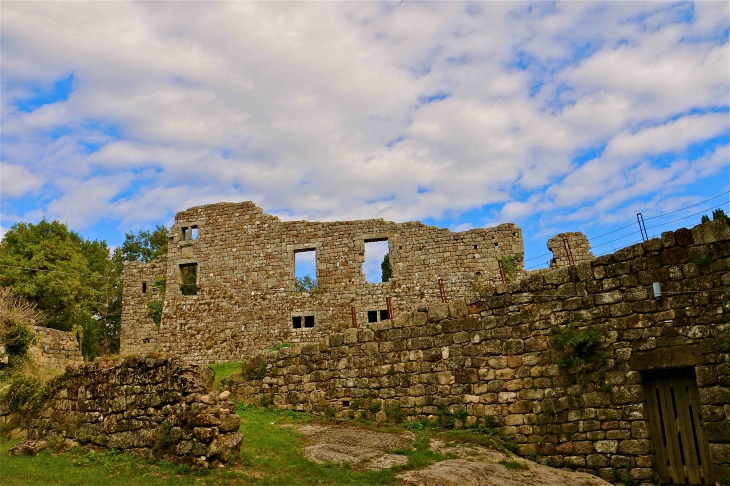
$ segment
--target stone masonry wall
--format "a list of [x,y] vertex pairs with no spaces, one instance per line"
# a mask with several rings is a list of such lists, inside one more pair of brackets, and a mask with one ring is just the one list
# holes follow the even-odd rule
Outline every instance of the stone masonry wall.
[[[502,257],[523,253],[521,229],[512,224],[457,233],[417,223],[396,223],[379,220],[336,222],[283,221],[248,203],[223,203],[197,207],[178,213],[171,231],[166,262],[135,263],[125,266],[121,353],[129,354],[156,350],[177,355],[198,364],[240,360],[243,355],[256,353],[282,342],[317,342],[335,331],[352,325],[352,306],[356,309],[357,323],[368,323],[368,311],[386,311],[389,296],[395,314],[422,303],[440,300],[438,279],[442,278],[447,296],[464,295],[475,283],[492,284],[500,281],[498,262]],[[388,240],[392,277],[388,282],[368,283],[363,272],[366,242]],[[141,294],[142,282],[158,276],[164,267],[167,286],[162,322],[158,333],[148,317],[146,305],[151,296]],[[314,292],[295,292],[295,253],[315,248],[319,290]],[[180,265],[197,264],[198,295],[182,295]],[[292,328],[294,316],[314,316],[314,327]]]
[[141,354],[153,352],[156,348],[158,331],[158,327],[149,314],[148,302],[153,301],[163,301],[167,271],[167,258],[163,256],[149,263],[135,262],[126,262],[123,275],[123,300],[121,321],[120,346],[123,354]]
[[549,239],[547,245],[549,250],[553,253],[553,257],[550,263],[551,268],[565,267],[592,260],[595,258],[590,251],[590,245],[587,238],[581,232],[568,232],[559,234]]
[[211,393],[214,375],[211,369],[188,364],[178,359],[147,357],[132,357],[121,361],[98,361],[80,366],[70,366],[64,374],[47,384],[48,396],[36,409],[27,408],[19,414],[0,409],[0,423],[7,427],[20,424],[27,429],[29,440],[65,441],[67,446],[76,445],[120,449],[142,455],[155,455],[159,458],[200,467],[227,461],[230,455],[238,455],[242,437],[238,432],[240,419],[235,413],[235,404],[227,399],[226,391],[220,395]]
[[[276,407],[317,412],[333,411],[343,418],[356,410],[370,419],[387,420],[397,408],[410,420],[422,418],[434,419],[440,406],[467,411],[466,426],[492,416],[499,422],[500,430],[519,444],[519,454],[549,458],[551,465],[591,472],[611,481],[628,472],[641,484],[652,484],[655,470],[642,378],[647,369],[686,367],[693,368],[700,394],[702,427],[709,441],[716,480],[730,478],[730,229],[724,221],[681,229],[576,266],[532,273],[515,283],[498,285],[470,298],[399,313],[393,320],[332,334],[326,342],[293,346],[266,354],[267,376],[260,380],[237,377],[229,383],[234,396],[246,403],[273,403]],[[565,358],[576,353],[571,348],[555,349],[554,330],[572,326],[576,330],[596,329],[600,335],[600,359],[589,360],[585,370],[565,366]],[[651,290],[653,282],[661,282],[663,296],[658,301]],[[376,415],[367,410],[373,401],[381,405]]]
[[39,326],[33,326],[32,328],[36,335],[36,339],[33,345],[31,345],[28,352],[31,358],[42,366],[55,369],[62,371],[69,365],[79,365],[83,363],[83,358],[78,343],[71,332],[57,330]]

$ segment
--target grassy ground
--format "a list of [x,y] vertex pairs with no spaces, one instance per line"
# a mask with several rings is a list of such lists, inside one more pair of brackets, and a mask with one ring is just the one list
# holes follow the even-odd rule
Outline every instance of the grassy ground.
[[[446,457],[428,449],[428,436],[437,436],[453,441],[482,443],[500,447],[499,439],[489,431],[478,433],[466,431],[439,431],[420,424],[411,424],[408,428],[416,434],[415,446],[394,452],[408,456],[408,465],[380,471],[362,471],[343,465],[319,464],[305,460],[302,450],[302,437],[294,428],[282,426],[286,424],[322,423],[324,419],[304,413],[240,406],[236,409],[241,419],[241,431],[243,438],[240,459],[224,468],[200,472],[192,472],[185,466],[176,466],[163,462],[153,463],[135,456],[114,451],[85,452],[79,448],[68,453],[56,454],[46,451],[35,457],[9,457],[6,452],[15,443],[0,438],[0,484],[9,486],[24,485],[111,485],[135,486],[140,485],[343,485],[392,484],[396,482],[395,476],[400,470],[419,469]],[[241,363],[211,364],[216,374],[216,385],[225,377],[240,371]],[[359,423],[361,427],[378,427],[374,424]]]
[[240,373],[242,368],[242,362],[231,362],[233,363],[228,363],[212,364],[208,365],[215,373],[215,379],[214,386],[216,389],[219,385],[221,380],[236,373]]
[[147,461],[128,454],[120,454],[113,451],[86,453],[80,449],[62,454],[55,454],[45,451],[35,457],[9,457],[6,452],[16,442],[0,441],[0,484],[9,486],[22,485],[125,485],[225,485],[229,484],[262,485],[345,485],[392,484],[396,482],[395,475],[400,470],[424,467],[444,457],[429,450],[426,432],[417,432],[416,447],[397,451],[409,457],[409,465],[382,471],[359,471],[347,466],[314,463],[305,459],[302,452],[302,439],[298,432],[282,424],[300,424],[322,420],[307,414],[239,406],[237,411],[242,418],[241,431],[244,437],[239,461],[225,468],[197,473],[189,471],[185,466],[176,466],[163,462],[151,464]]

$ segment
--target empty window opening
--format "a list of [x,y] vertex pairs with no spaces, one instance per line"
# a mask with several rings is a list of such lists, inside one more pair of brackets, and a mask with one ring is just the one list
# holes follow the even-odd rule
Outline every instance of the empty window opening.
[[388,320],[388,313],[387,309],[383,310],[380,310],[380,319],[381,321],[386,320]]
[[182,227],[181,230],[181,239],[184,241],[189,239],[189,228],[187,227]]
[[348,400],[342,400],[342,405],[345,407],[349,407],[350,405],[350,401]]
[[475,250],[478,249],[478,245],[473,245],[473,247]]
[[496,241],[494,244],[494,248],[497,249],[499,249],[499,245]]
[[192,226],[190,229],[190,239],[195,240],[198,238],[198,227],[196,226]]
[[307,328],[313,328],[314,326],[314,316],[312,315],[308,316],[304,316],[304,327]]
[[142,293],[147,293],[147,284],[146,282],[142,282]]
[[375,240],[365,240],[365,259],[363,265],[363,272],[368,283],[387,282],[391,277],[392,273],[389,255],[389,247],[387,238]]
[[302,317],[300,316],[293,316],[292,319],[292,327],[295,329],[300,329],[302,326]]
[[191,264],[181,264],[180,267],[181,282],[180,289],[182,294],[188,296],[197,295],[199,288],[197,284],[197,263],[193,263]]
[[295,266],[295,286],[297,291],[304,292],[308,292],[314,290],[318,287],[316,272],[316,249],[305,249],[303,250],[298,250],[294,252]]
[[368,322],[371,323],[378,322],[378,311],[374,310],[373,311],[369,311],[367,312],[368,316]]

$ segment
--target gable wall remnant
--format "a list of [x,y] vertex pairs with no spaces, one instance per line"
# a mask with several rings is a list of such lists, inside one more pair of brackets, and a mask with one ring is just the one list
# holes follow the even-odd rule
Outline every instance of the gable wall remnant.
[[[256,353],[283,342],[317,342],[338,330],[353,326],[352,307],[359,326],[368,326],[368,311],[386,311],[390,298],[392,313],[397,314],[418,305],[441,300],[438,279],[442,279],[447,298],[463,295],[476,285],[494,284],[500,281],[499,259],[523,253],[521,230],[513,224],[456,233],[419,223],[392,223],[381,219],[340,222],[283,221],[265,213],[252,202],[216,204],[192,208],[177,214],[170,235],[166,259],[145,264],[135,262],[125,266],[121,353],[130,354],[155,350],[180,356],[193,363],[210,363],[240,360],[242,356]],[[368,283],[363,272],[366,242],[387,239],[393,277],[388,282]],[[320,288],[311,292],[296,292],[294,279],[295,253],[310,249],[316,250],[316,278]],[[152,281],[162,270],[165,274],[166,289],[162,319],[158,332],[148,315],[147,302],[157,297],[150,293],[142,294],[142,281]],[[183,295],[181,265],[197,265],[197,295]],[[293,328],[293,318],[314,318],[314,327]],[[514,269],[519,272],[523,266],[518,260]]]
[[[657,469],[644,385],[649,373],[667,369],[690,375],[698,388],[700,431],[707,437],[709,459],[704,464],[706,485],[730,477],[730,227],[711,226],[681,229],[578,265],[530,273],[519,281],[483,289],[482,293],[397,314],[394,318],[363,329],[346,329],[319,343],[299,345],[263,354],[267,366],[265,378],[236,376],[228,381],[234,396],[245,403],[272,404],[280,408],[335,415],[342,418],[361,415],[370,420],[438,420],[442,407],[466,413],[459,426],[497,422],[499,431],[517,443],[519,454],[547,459],[551,465],[591,472],[613,482],[627,474],[643,485],[653,484]],[[597,348],[581,356],[573,345],[556,346],[556,337],[569,330],[597,340]],[[660,283],[662,296],[654,295],[653,283]]]

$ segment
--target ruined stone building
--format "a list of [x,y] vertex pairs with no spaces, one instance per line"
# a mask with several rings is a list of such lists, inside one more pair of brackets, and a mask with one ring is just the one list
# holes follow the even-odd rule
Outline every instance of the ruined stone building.
[[[475,286],[499,282],[522,270],[520,258],[523,251],[521,230],[513,224],[456,233],[416,222],[394,223],[382,219],[340,222],[283,221],[265,213],[252,202],[215,204],[197,207],[178,213],[169,233],[168,256],[146,264],[134,262],[125,266],[121,346],[122,354],[158,351],[175,354],[195,363],[234,361],[284,342],[317,342],[333,332],[354,325],[366,326],[418,305],[441,300],[440,278],[445,296],[462,295]],[[366,242],[387,241],[393,277],[387,282],[368,283],[363,270]],[[320,288],[310,292],[297,292],[295,286],[295,258],[299,252],[316,252],[316,279]],[[575,259],[588,259],[587,246],[581,247],[579,234],[573,234]],[[162,312],[158,325],[150,316],[148,302],[161,302]]]

